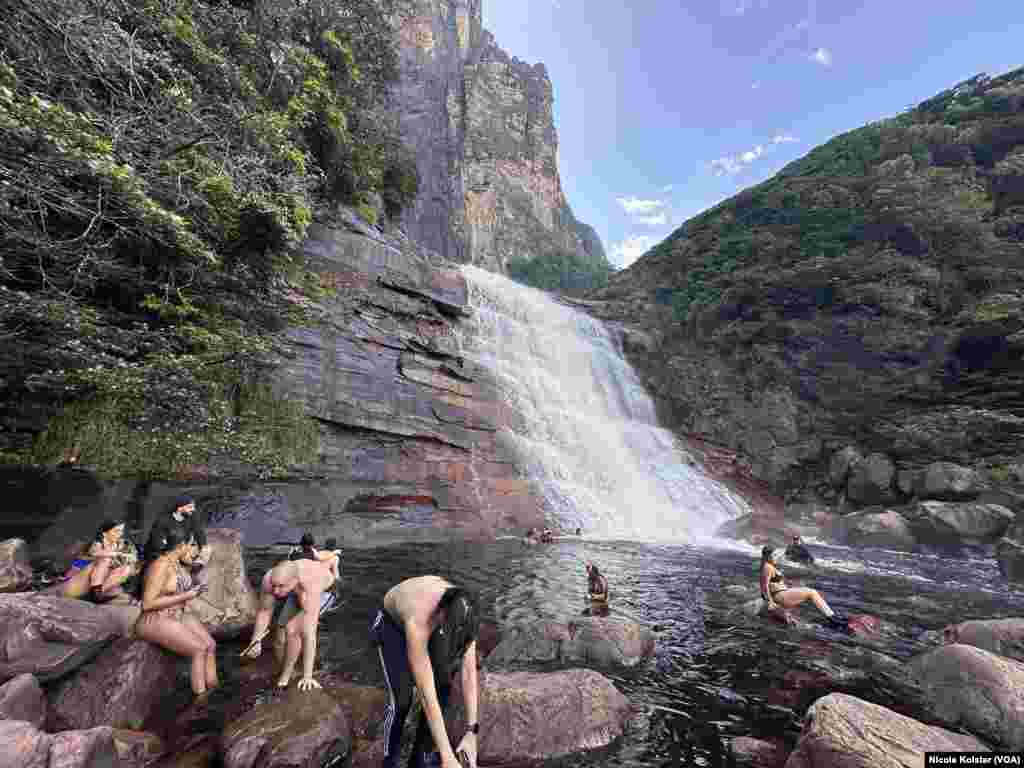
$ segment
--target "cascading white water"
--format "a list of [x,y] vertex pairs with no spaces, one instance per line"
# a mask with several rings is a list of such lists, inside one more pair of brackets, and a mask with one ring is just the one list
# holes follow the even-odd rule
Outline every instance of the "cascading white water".
[[522,418],[510,440],[517,452],[522,470],[563,529],[581,527],[589,534],[653,541],[692,540],[709,537],[721,522],[750,511],[745,501],[689,464],[671,432],[658,427],[653,403],[603,323],[553,300],[546,294],[470,265],[462,268],[469,285],[473,319],[467,321],[459,339],[464,356],[491,370],[508,401]]

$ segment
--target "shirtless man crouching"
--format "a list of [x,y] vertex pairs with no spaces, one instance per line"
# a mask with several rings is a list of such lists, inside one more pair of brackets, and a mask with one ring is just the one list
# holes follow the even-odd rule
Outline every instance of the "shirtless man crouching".
[[[399,759],[402,730],[411,706],[413,685],[419,689],[423,710],[418,727],[410,767],[417,768],[439,765],[443,768],[461,768],[456,753],[464,753],[470,766],[476,767],[478,723],[478,687],[476,641],[479,629],[479,615],[476,596],[472,592],[456,587],[438,576],[422,576],[405,580],[389,590],[371,628],[372,639],[377,646],[390,696],[385,722],[384,768],[396,768]],[[442,712],[447,704],[454,670],[460,664],[466,718],[468,722],[467,731],[454,752],[451,747]]]
[[333,587],[335,578],[330,565],[312,560],[297,560],[278,563],[265,575],[261,584],[259,603],[251,644],[241,655],[256,659],[262,652],[261,639],[268,633],[277,600],[284,600],[274,624],[285,633],[285,651],[280,675],[276,685],[281,688],[287,688],[301,649],[303,660],[303,672],[297,688],[304,691],[322,686],[312,678],[316,655],[317,631],[320,614],[337,598]]

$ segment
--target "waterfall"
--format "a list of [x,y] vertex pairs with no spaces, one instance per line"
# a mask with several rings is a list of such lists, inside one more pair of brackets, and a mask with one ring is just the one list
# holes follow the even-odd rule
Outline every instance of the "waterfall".
[[474,315],[459,332],[462,353],[493,373],[508,403],[518,414],[516,426],[507,437],[518,457],[518,465],[546,506],[545,512],[564,529],[582,528],[591,535],[654,541],[689,541],[709,537],[722,522],[750,511],[745,501],[692,465],[684,449],[670,432],[658,426],[654,404],[603,323],[554,300],[543,292],[520,285],[500,275],[464,265]]

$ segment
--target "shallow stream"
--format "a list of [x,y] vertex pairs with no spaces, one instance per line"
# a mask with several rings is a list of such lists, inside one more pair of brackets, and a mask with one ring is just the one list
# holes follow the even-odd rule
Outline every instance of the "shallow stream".
[[[583,612],[585,585],[583,562],[592,558],[608,577],[612,591],[612,615],[659,627],[656,658],[638,670],[607,674],[639,710],[626,736],[606,750],[553,761],[549,765],[596,766],[729,765],[724,748],[729,736],[780,737],[795,744],[806,707],[817,694],[812,683],[824,669],[834,681],[826,685],[929,721],[897,681],[865,668],[908,658],[935,643],[934,631],[960,620],[1024,615],[1024,594],[1007,588],[992,559],[964,560],[811,544],[818,563],[810,568],[781,563],[789,580],[818,588],[837,611],[878,615],[885,628],[879,637],[866,641],[821,626],[810,603],[799,610],[810,625],[796,630],[741,615],[734,608],[757,595],[757,559],[753,548],[718,548],[567,538],[550,545],[524,547],[519,540],[507,539],[488,544],[419,545],[346,552],[343,560],[344,606],[324,619],[320,632],[319,668],[383,688],[383,678],[367,638],[367,628],[385,590],[405,577],[433,572],[479,590],[486,616],[501,625],[545,619],[564,621]],[[249,573],[254,582],[273,562],[265,554],[249,557]]]

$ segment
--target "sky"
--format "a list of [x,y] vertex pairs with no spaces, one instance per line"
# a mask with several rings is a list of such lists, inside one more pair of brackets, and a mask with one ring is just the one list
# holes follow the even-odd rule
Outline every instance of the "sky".
[[552,80],[562,186],[577,218],[595,227],[613,264],[626,266],[688,219],[742,189],[765,180],[786,164],[837,134],[896,114],[982,71],[994,76],[1024,64],[1024,3],[1020,0],[978,0],[968,4],[945,0],[503,0],[482,0],[484,25],[507,52],[529,63],[544,62]]

